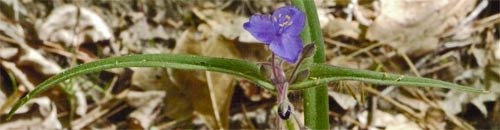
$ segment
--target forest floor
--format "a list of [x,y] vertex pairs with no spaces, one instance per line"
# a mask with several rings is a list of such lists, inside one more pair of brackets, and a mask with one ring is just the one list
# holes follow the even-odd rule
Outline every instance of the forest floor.
[[[241,78],[210,72],[177,70],[164,68],[131,68],[115,69],[79,76],[66,81],[36,97],[18,110],[11,120],[4,120],[14,102],[48,78],[76,65],[90,62],[109,57],[133,54],[187,54],[240,59],[256,62],[266,61],[271,52],[242,28],[252,14],[270,14],[275,9],[290,4],[289,1],[255,0],[108,0],[101,1],[87,0],[0,0],[0,129],[202,129],[274,129],[276,98],[274,94]],[[328,88],[330,125],[332,129],[402,129],[409,130],[428,129],[432,130],[451,129],[500,129],[500,0],[396,0],[316,0],[320,24],[324,35],[327,63],[331,65],[437,79],[477,88],[488,90],[488,94],[477,94],[439,88],[377,85],[353,81],[342,81],[330,83]],[[297,116],[303,122],[303,99],[301,91],[292,91],[289,96]]]

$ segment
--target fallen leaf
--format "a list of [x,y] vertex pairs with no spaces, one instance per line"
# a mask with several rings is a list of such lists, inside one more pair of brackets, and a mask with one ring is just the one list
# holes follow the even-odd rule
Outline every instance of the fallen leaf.
[[[235,83],[232,76],[211,72],[196,71],[176,70],[169,70],[169,74],[173,77],[170,78],[180,87],[181,92],[185,94],[193,104],[194,112],[199,115],[211,129],[229,128],[229,123],[228,117],[229,115],[229,106]],[[211,27],[203,24],[198,26],[197,30],[192,29],[186,30],[178,41],[173,53],[189,54],[193,54],[216,57],[231,58],[235,58],[239,57],[239,53],[236,48],[236,47],[232,41],[226,39],[218,34],[213,32]]]
[[103,19],[97,14],[91,10],[83,7],[79,7],[74,5],[63,5],[53,10],[44,22],[40,25],[35,25],[40,39],[45,41],[58,42],[64,43],[67,47],[72,46],[78,46],[86,40],[90,40],[94,42],[102,40],[108,40],[113,38],[113,34],[111,30]]
[[249,32],[243,29],[243,24],[249,20],[250,19],[242,16],[238,16],[232,13],[223,12],[223,11],[215,9],[208,9],[200,10],[196,8],[192,9],[193,13],[201,19],[205,21],[213,30],[213,32],[220,34],[226,38],[231,40],[235,40],[237,37],[240,42],[255,43],[260,43],[260,41],[256,40]]
[[361,31],[360,26],[358,22],[352,21],[351,22],[341,18],[335,18],[329,22],[325,27],[323,30],[328,37],[334,38],[340,36],[344,36],[355,39],[358,39],[361,33]]
[[376,18],[374,22],[368,29],[366,36],[369,39],[378,41],[382,43],[386,43],[391,46],[398,49],[398,51],[418,56],[430,51],[437,49],[439,40],[439,35],[444,32],[449,28],[459,24],[459,20],[464,18],[474,7],[475,0],[437,1],[428,0],[424,1],[406,0],[390,1],[392,0],[382,0],[380,8],[381,8],[380,14]]
[[[43,74],[48,75],[53,75],[58,73],[62,71],[61,67],[52,60],[51,60],[44,56],[38,51],[26,44],[25,37],[25,32],[23,28],[18,24],[9,23],[5,22],[2,20],[0,20],[0,31],[3,31],[6,35],[14,40],[16,45],[19,47],[19,53],[16,54],[20,57],[19,58],[16,65],[19,66],[28,66]],[[31,86],[26,86],[29,87]]]
[[352,96],[340,93],[333,91],[329,91],[328,94],[330,96],[345,110],[354,108],[356,106],[357,102]]
[[[374,119],[371,126],[370,125],[370,129],[375,129],[378,127],[385,127],[386,130],[403,130],[401,129],[408,130],[419,130],[423,129],[419,127],[415,122],[408,120],[408,118],[402,114],[394,114],[394,115],[383,111],[377,110],[375,110],[373,114]],[[365,111],[360,114],[359,114],[357,118],[362,125],[366,126],[367,124],[368,111]]]
[[55,104],[52,103],[48,97],[42,97],[38,98],[32,99],[24,105],[17,111],[16,110],[16,114],[29,112],[27,110],[33,106],[35,104],[37,104],[39,109],[37,110],[38,114],[28,114],[31,115],[27,118],[15,118],[11,120],[14,120],[6,123],[0,124],[0,129],[4,130],[9,129],[62,129],[62,126],[57,116],[57,110]]
[[0,57],[1,59],[5,59],[7,60],[11,59],[16,55],[19,53],[19,49],[18,48],[10,47],[4,47],[6,48],[0,47]]
[[133,118],[139,121],[139,123],[142,127],[144,129],[150,128],[151,125],[155,119],[155,118],[158,113],[155,113],[155,109],[162,104],[162,102],[166,94],[164,91],[147,91],[143,92],[135,91],[129,91],[127,94],[126,98],[127,103],[134,107],[138,108],[131,113],[130,112],[129,118]]

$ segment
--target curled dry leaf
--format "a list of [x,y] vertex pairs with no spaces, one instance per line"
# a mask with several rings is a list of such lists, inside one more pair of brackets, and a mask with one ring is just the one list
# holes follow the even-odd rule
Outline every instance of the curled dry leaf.
[[132,25],[123,31],[119,33],[119,38],[129,50],[140,52],[149,53],[161,53],[170,52],[163,47],[154,46],[150,47],[148,45],[144,45],[145,42],[149,42],[153,39],[157,39],[166,40],[172,38],[176,36],[177,30],[173,30],[162,25],[161,24],[156,26],[152,25],[148,22],[148,18],[141,13],[128,13],[132,18],[133,25]]
[[8,60],[12,58],[19,53],[19,49],[18,48],[10,47],[0,47],[0,57],[1,59],[5,59]]
[[126,98],[128,103],[132,106],[138,108],[130,114],[129,117],[138,120],[143,129],[148,129],[155,119],[155,118],[158,113],[155,112],[155,109],[162,104],[163,99],[166,95],[164,91],[147,91],[143,92],[135,91],[129,91],[127,94]]
[[[383,111],[377,110],[375,110],[373,114],[374,119],[370,128],[383,127],[387,130],[399,130],[403,129],[408,130],[420,130],[423,128],[421,128],[414,122],[409,120],[407,117],[402,114],[396,114],[394,115]],[[357,118],[362,125],[366,126],[368,122],[367,118],[368,116],[368,111],[363,111]]]
[[244,23],[248,21],[248,18],[241,16],[236,15],[232,13],[223,12],[223,11],[215,9],[208,9],[200,10],[196,8],[192,10],[195,15],[206,22],[211,28],[216,33],[220,34],[226,38],[231,40],[235,40],[237,37],[239,41],[243,42],[254,43],[258,43],[259,41],[254,38],[249,32],[244,30],[242,26],[243,24]]
[[25,32],[23,28],[18,24],[14,24],[6,22],[0,20],[0,31],[6,34],[8,37],[12,38],[16,45],[19,46],[19,53],[16,54],[19,56],[18,62],[18,66],[29,66],[41,73],[47,75],[52,75],[61,72],[61,67],[52,60],[49,59],[44,56],[38,51],[26,44],[25,37]]
[[401,52],[405,52],[409,54],[420,55],[435,49],[438,47],[439,35],[444,32],[449,28],[458,25],[460,20],[466,17],[467,13],[471,11],[474,7],[476,0],[456,0],[452,1],[432,0],[425,1],[403,0],[394,1],[388,0],[381,0],[381,9],[380,14],[376,17],[375,21],[368,29],[366,37],[371,40],[376,40],[383,43],[386,43],[396,48]]
[[328,94],[330,96],[345,110],[354,108],[356,106],[357,102],[352,96],[340,93],[333,91],[329,91]]
[[[53,10],[46,20],[42,24],[37,25],[37,31],[40,39],[46,41],[57,42],[61,42],[68,46],[77,46],[87,40],[94,42],[102,40],[108,40],[113,38],[113,34],[111,30],[101,17],[97,14],[91,10],[83,7],[78,7],[74,5],[65,5],[57,8]],[[84,39],[89,38],[91,39]]]
[[63,69],[57,64],[53,60],[49,59],[36,50],[28,46],[23,46],[25,47],[22,47],[24,53],[22,55],[19,59],[18,64],[20,66],[30,66],[39,72],[40,72],[45,75],[54,75],[60,73]]
[[62,129],[62,126],[57,116],[57,111],[56,106],[52,103],[48,97],[39,97],[41,98],[36,98],[31,100],[20,108],[16,113],[16,114],[20,113],[24,113],[28,112],[28,109],[32,107],[34,104],[38,105],[38,111],[36,111],[40,113],[34,114],[29,114],[32,115],[27,118],[16,118],[12,119],[13,121],[6,123],[0,124],[0,129],[4,130],[11,129]]

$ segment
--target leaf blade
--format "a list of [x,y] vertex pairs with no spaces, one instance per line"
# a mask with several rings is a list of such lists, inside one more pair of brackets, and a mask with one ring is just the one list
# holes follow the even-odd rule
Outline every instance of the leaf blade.
[[235,59],[217,58],[191,55],[157,54],[145,54],[141,55],[134,55],[114,57],[103,59],[93,62],[83,64],[67,70],[46,80],[38,85],[34,90],[30,92],[16,103],[13,108],[9,111],[8,118],[10,118],[17,109],[34,97],[57,84],[58,83],[75,76],[91,73],[113,68],[138,67],[158,67],[193,70],[204,70],[208,71],[221,72],[234,75],[245,78],[267,89],[274,90],[273,85],[267,81],[260,75],[258,66],[250,62]]
[[302,82],[297,83],[291,86],[291,89],[302,89],[317,85],[340,80],[354,80],[366,82],[376,84],[386,85],[407,86],[420,86],[425,87],[425,86],[441,88],[453,89],[466,92],[479,93],[484,93],[488,92],[480,89],[464,86],[448,82],[433,79],[410,76],[400,75],[374,71],[353,69],[341,67],[322,64],[311,64],[311,72],[310,79]]

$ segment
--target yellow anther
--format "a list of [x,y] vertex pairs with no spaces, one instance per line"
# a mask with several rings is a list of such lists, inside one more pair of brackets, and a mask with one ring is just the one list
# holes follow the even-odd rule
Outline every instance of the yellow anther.
[[289,15],[286,15],[285,18],[288,22],[291,18]]
[[[280,27],[288,26],[292,25],[291,17],[289,15],[285,15],[285,21],[279,24]],[[283,15],[280,14],[278,14],[278,18],[279,18]]]

